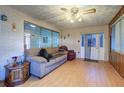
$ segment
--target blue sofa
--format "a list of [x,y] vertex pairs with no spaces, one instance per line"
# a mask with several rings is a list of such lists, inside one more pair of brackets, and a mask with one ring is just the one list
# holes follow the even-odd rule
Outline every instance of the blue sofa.
[[40,52],[40,48],[32,48],[34,49],[30,49],[26,51],[26,59],[30,62],[31,62],[30,68],[30,72],[31,74],[40,78],[44,77],[46,75],[50,72],[54,70],[56,68],[62,64],[67,61],[67,53],[65,52],[60,52],[59,53],[58,48],[48,48],[45,50],[49,51],[47,52],[53,55],[53,57],[48,63],[47,60],[45,58],[38,56],[37,57],[39,50]]

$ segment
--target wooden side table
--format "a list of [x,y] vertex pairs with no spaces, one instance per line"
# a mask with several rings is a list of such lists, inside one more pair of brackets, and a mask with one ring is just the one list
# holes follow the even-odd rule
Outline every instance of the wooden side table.
[[26,61],[25,60],[23,64],[10,64],[5,66],[6,76],[5,75],[5,80],[4,84],[9,87],[18,85],[24,83],[30,76],[30,62]]

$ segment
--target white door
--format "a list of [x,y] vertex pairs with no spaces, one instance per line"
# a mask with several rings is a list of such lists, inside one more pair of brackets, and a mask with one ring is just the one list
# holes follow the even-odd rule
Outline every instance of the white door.
[[91,59],[96,60],[104,60],[104,34],[102,33],[98,33],[100,34],[92,34],[92,39],[93,41],[92,42],[93,44],[91,48]]
[[82,41],[81,46],[81,58],[83,58],[84,60],[85,56],[85,36],[86,35],[82,34],[81,41]]
[[92,34],[92,38],[91,51],[91,59],[94,60],[99,60],[99,34]]
[[99,60],[104,60],[104,46],[105,48],[104,43],[104,33],[100,33],[99,36]]
[[86,34],[84,35],[83,33],[82,38],[81,54],[81,58],[84,58],[94,60],[104,60],[104,33],[100,33],[96,34]]
[[85,59],[86,59],[90,60],[91,58],[91,53],[92,41],[92,34],[86,34],[85,37]]

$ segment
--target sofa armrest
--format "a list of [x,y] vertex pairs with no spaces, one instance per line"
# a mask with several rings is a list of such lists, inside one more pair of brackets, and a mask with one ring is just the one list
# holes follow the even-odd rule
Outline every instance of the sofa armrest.
[[45,66],[47,62],[46,62],[42,60],[42,61],[34,58],[32,57],[31,56],[30,63],[31,61],[30,68],[30,73],[40,78],[45,75],[45,70],[46,72],[45,68],[46,70]]
[[27,55],[26,58],[27,61],[31,62],[32,57]]
[[30,62],[31,62],[30,67],[30,72],[31,74],[36,76],[40,78],[44,76],[45,74],[46,69],[45,71],[45,66],[47,62],[48,61],[44,58],[39,56],[27,56],[26,59],[27,60]]

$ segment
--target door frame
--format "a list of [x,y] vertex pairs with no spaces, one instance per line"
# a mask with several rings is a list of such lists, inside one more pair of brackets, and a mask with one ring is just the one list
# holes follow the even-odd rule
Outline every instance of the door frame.
[[[97,61],[100,61],[100,60],[105,60],[105,34],[104,31],[101,31],[101,32],[94,32],[92,33],[90,32],[90,33],[81,33],[81,57],[82,59],[85,59],[85,37],[83,42],[84,42],[84,46],[82,47],[82,35],[84,35],[85,36],[86,34],[100,34],[100,33],[103,33],[103,47],[100,47],[100,44],[99,44],[99,51],[104,52],[102,53],[103,55],[102,59],[98,59]],[[101,50],[100,48],[102,48]],[[100,41],[100,38],[99,41]],[[100,42],[99,42],[100,43]],[[100,53],[99,53],[100,54]],[[100,55],[101,56],[101,55]],[[101,58],[101,57],[100,57]],[[96,61],[96,60],[95,60]]]

